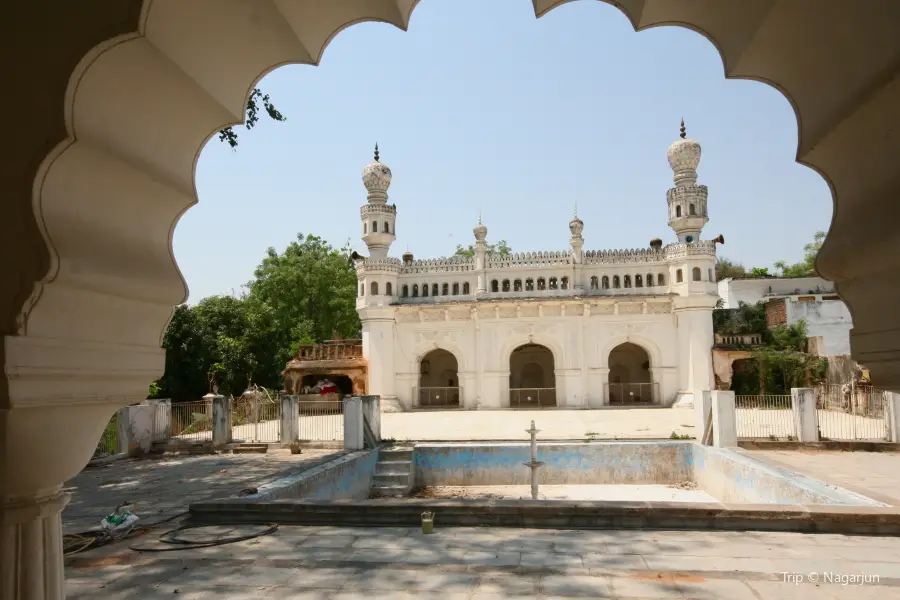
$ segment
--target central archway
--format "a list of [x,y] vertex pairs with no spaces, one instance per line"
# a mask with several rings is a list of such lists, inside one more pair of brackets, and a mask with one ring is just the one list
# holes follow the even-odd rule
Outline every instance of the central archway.
[[530,343],[519,346],[511,352],[509,361],[510,365],[509,388],[510,394],[510,407],[556,407],[555,364],[553,352],[544,345]]
[[613,348],[609,355],[608,362],[609,373],[607,386],[607,403],[611,405],[641,405],[654,403],[658,397],[652,381],[650,356],[644,348],[632,342],[625,342]]
[[458,361],[452,353],[443,349],[434,349],[423,356],[420,362],[418,391],[415,397],[417,408],[455,407],[460,407],[461,403],[458,373]]

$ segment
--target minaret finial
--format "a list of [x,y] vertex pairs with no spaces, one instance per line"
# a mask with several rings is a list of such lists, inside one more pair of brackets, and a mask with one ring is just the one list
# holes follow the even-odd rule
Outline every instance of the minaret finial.
[[478,225],[482,225],[482,211],[480,210],[479,209]]
[[375,145],[374,155],[374,159],[377,163],[379,160],[379,151],[377,141]]
[[577,201],[574,205],[574,218],[578,219],[578,208]]
[[[686,136],[686,129],[684,120],[682,117],[680,127],[680,138],[685,140]],[[377,146],[376,148],[376,153],[377,151]],[[377,157],[376,155],[376,159],[377,161]]]

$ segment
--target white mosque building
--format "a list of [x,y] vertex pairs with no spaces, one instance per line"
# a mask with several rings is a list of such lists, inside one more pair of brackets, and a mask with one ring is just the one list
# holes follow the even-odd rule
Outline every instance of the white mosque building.
[[711,349],[713,343],[712,312],[718,299],[715,270],[717,240],[700,240],[702,229],[708,220],[707,186],[696,183],[701,144],[686,137],[682,121],[681,137],[667,149],[675,186],[667,191],[668,221],[678,240],[665,246],[657,239],[644,249],[584,251],[583,222],[576,216],[569,224],[570,250],[514,253],[504,256],[487,253],[488,228],[480,222],[474,229],[475,255],[417,261],[409,251],[400,259],[387,256],[395,237],[397,210],[387,201],[392,172],[380,161],[376,145],[375,160],[363,168],[363,182],[369,195],[360,212],[362,235],[370,256],[356,258],[359,287],[357,309],[362,322],[363,354],[368,360],[368,393],[381,395],[386,411],[434,407],[477,409],[525,407],[595,408],[610,405],[668,405],[691,402],[700,391],[714,389]]

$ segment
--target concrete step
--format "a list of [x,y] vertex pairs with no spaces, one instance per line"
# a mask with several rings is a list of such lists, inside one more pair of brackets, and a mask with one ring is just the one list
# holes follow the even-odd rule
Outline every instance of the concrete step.
[[375,483],[371,488],[371,495],[377,497],[403,497],[409,494],[410,488],[408,484],[401,485],[395,484],[387,484]]
[[412,470],[412,461],[380,461],[376,463],[375,472],[377,474],[386,473],[384,474],[403,473],[409,474]]
[[413,454],[412,450],[379,450],[379,462],[412,462],[413,458]]
[[233,447],[232,452],[236,454],[245,454],[256,453],[263,454],[267,453],[268,448],[268,444],[240,444]]
[[397,473],[395,474],[375,474],[373,478],[373,486],[390,485],[395,485],[408,486],[410,477],[408,473]]

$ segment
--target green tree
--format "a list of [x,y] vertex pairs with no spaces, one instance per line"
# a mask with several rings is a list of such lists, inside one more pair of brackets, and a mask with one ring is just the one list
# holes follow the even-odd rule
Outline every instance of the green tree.
[[764,268],[754,267],[750,272],[750,276],[756,278],[763,278],[773,276],[769,272],[768,268]]
[[734,262],[724,257],[718,257],[716,263],[716,280],[720,281],[727,278],[747,276],[746,269],[742,264]]
[[[247,130],[251,129],[256,125],[259,120],[261,109],[272,119],[279,122],[283,122],[287,119],[272,103],[269,95],[264,93],[258,88],[254,88],[250,95],[246,108],[246,117],[244,125]],[[233,127],[228,127],[219,131],[219,140],[229,144],[233,150],[238,146],[238,136]]]
[[784,276],[810,276],[815,275],[815,261],[820,250],[826,235],[824,231],[820,231],[815,233],[813,241],[804,246],[804,256],[802,261],[794,264],[787,264],[786,261],[779,261],[773,264],[781,273]]
[[166,350],[166,366],[164,376],[150,388],[150,397],[169,397],[174,401],[197,400],[209,391],[208,373],[216,373],[220,391],[224,393],[241,393],[251,380],[269,386],[278,386],[281,366],[277,365],[273,355],[273,346],[277,341],[277,331],[271,310],[245,297],[214,296],[204,299],[194,307],[184,305],[177,307],[164,337],[163,345]]
[[349,247],[337,250],[317,236],[298,234],[296,239],[280,255],[271,247],[255,272],[255,279],[248,284],[249,299],[269,307],[279,336],[278,346],[285,361],[296,351],[297,344],[316,342],[337,338],[359,338],[361,326],[355,307],[357,292],[357,280],[354,266],[348,261]]
[[[503,256],[507,256],[512,252],[506,240],[501,240],[494,244],[486,244],[486,254],[489,256],[494,255]],[[465,246],[458,244],[454,256],[461,256],[474,257],[475,253],[475,245],[472,244]]]

